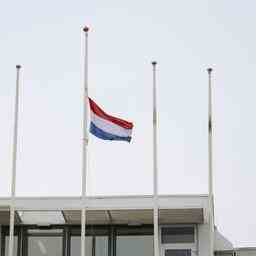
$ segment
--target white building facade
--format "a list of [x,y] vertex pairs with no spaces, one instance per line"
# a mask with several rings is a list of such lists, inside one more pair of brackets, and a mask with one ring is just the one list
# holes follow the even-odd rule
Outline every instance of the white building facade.
[[[154,252],[153,247],[153,196],[118,196],[116,197],[87,197],[85,201],[86,211],[86,256],[153,256]],[[80,197],[15,198],[15,256],[42,256],[46,255],[57,256],[80,256],[81,230],[81,215],[82,201]],[[159,196],[159,256],[209,256],[209,222],[208,195],[181,195],[169,196]],[[8,256],[10,198],[0,198],[0,235],[1,256]],[[215,247],[216,255],[234,255],[233,245],[215,229]]]

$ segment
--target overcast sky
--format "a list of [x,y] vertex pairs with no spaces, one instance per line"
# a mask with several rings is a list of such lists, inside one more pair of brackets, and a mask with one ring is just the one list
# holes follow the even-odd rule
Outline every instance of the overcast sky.
[[255,97],[256,39],[254,30],[256,21],[254,1],[208,0],[186,1],[113,0],[61,1],[34,1],[30,0],[18,1],[9,0],[2,3],[0,13],[0,115],[1,119],[0,134],[0,196],[10,195],[11,162],[15,81],[15,64],[22,64],[17,173],[17,196],[72,196],[81,194],[82,119],[83,101],[83,69],[84,39],[81,29],[87,23],[91,28],[89,39],[89,95],[108,112],[134,122],[134,132],[131,144],[120,142],[104,142],[90,135],[87,194],[92,195],[152,194],[152,69],[150,61],[158,60],[157,73],[159,129],[159,189],[161,194],[199,194],[208,192],[207,131],[207,67],[213,67],[214,173],[215,213],[218,229],[237,246],[256,246],[256,225],[255,186],[256,173],[255,152],[256,136]]

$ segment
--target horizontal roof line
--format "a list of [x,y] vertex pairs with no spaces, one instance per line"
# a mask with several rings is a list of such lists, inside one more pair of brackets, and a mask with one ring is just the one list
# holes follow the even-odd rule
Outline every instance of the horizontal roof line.
[[[105,199],[103,198],[109,199],[114,198],[112,199],[125,198],[153,198],[153,195],[109,195],[103,195],[101,196],[86,196],[86,198],[91,199]],[[81,196],[17,196],[14,198],[19,199],[78,199],[83,197]],[[157,197],[161,198],[180,197],[180,198],[187,197],[208,197],[208,194],[164,194]],[[9,197],[0,197],[0,201],[2,198],[2,200],[11,199],[10,195]]]

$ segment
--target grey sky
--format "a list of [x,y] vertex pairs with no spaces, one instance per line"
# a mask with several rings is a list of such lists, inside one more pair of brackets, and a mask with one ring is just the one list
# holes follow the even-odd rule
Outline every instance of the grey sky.
[[25,1],[3,1],[0,12],[0,69],[0,114],[1,118],[0,139],[0,165],[1,169],[0,196],[8,196],[10,191],[11,156],[15,78],[15,64],[22,64],[22,78],[17,179],[17,194],[26,196],[81,195],[81,157],[83,73],[83,37],[80,29],[85,23],[92,27],[89,37],[89,90],[91,97],[108,112],[133,121],[135,125],[132,143],[109,143],[90,136],[88,182],[87,190],[89,195],[152,194],[152,109],[151,60],[156,59],[159,64],[157,68],[159,129],[159,176],[160,194],[207,193],[207,76],[206,69],[210,64],[214,69],[213,99],[214,123],[214,179],[216,224],[221,232],[237,246],[256,246],[255,195],[256,166],[255,161],[256,125],[254,112],[255,106],[255,47],[256,39],[253,26],[256,22],[255,3],[249,0],[239,1],[202,1],[163,1],[130,0],[86,1]]

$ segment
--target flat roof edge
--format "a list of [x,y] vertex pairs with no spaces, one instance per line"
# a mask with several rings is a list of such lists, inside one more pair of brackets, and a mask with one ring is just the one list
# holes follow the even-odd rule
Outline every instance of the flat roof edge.
[[[95,196],[86,196],[86,198],[91,199],[105,199],[103,198],[110,199],[115,199],[122,198],[120,199],[131,198],[153,198],[153,195],[105,195],[99,195]],[[14,198],[19,199],[43,199],[45,200],[50,199],[48,200],[57,199],[78,199],[83,197],[81,196],[17,196]],[[174,197],[179,198],[189,198],[193,197],[204,198],[208,198],[208,194],[162,194],[157,197],[162,198],[170,198]],[[6,200],[11,199],[11,197],[0,197],[0,200]]]

